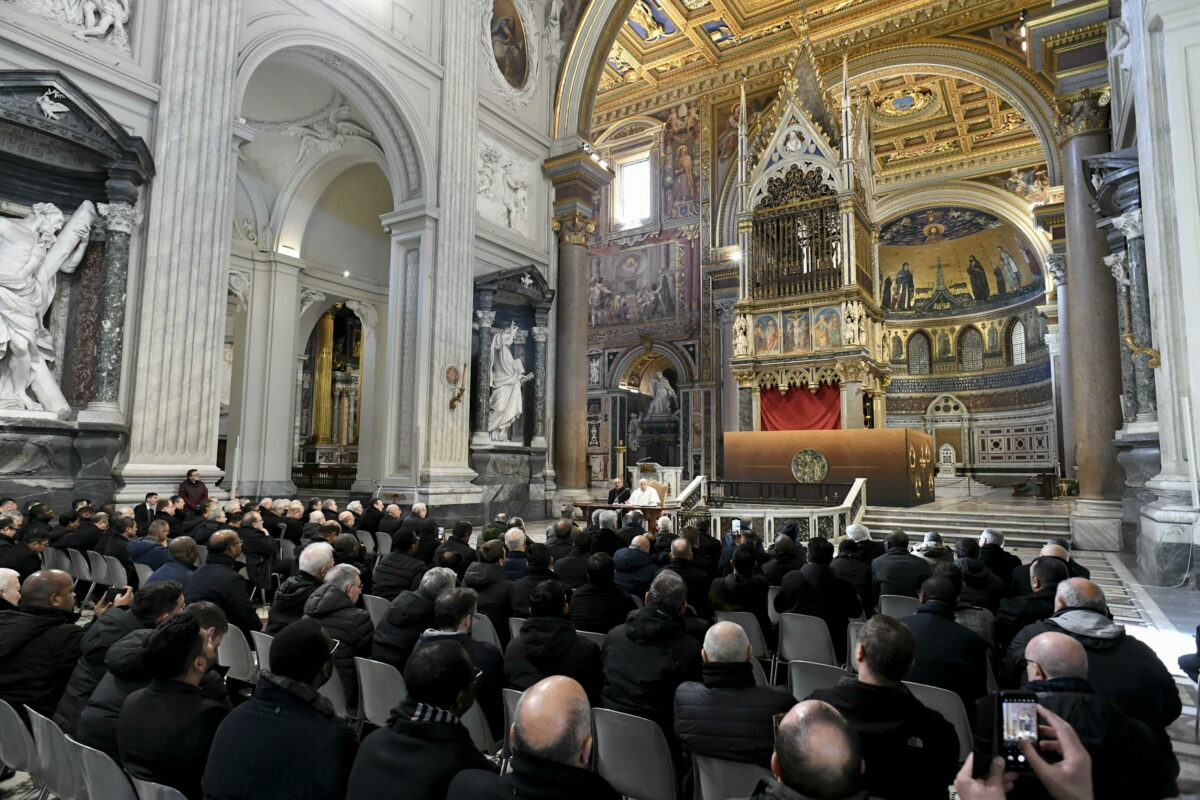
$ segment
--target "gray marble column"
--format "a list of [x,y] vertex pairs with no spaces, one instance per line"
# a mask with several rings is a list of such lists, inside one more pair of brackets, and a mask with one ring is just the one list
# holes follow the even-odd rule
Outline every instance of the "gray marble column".
[[583,491],[588,487],[586,413],[588,378],[587,349],[588,299],[588,237],[595,228],[594,220],[578,213],[554,219],[554,227],[559,235],[556,345],[557,351],[554,461],[557,487],[561,490]]
[[98,209],[106,221],[107,237],[96,359],[89,410],[104,410],[119,416],[118,404],[123,351],[130,238],[132,227],[141,222],[143,216],[127,203],[100,204]]
[[163,4],[159,51],[161,80],[153,149],[158,170],[148,210],[144,276],[140,294],[136,361],[143,369],[155,364],[153,376],[134,382],[128,460],[120,471],[126,483],[117,501],[140,500],[147,489],[164,489],[177,484],[187,469],[196,467],[211,488],[221,473],[216,464],[221,375],[230,244],[235,156],[232,141],[235,112],[235,71],[238,37],[243,28],[241,0]]
[[476,401],[476,416],[473,437],[480,443],[490,443],[490,438],[487,424],[490,399],[491,340],[494,334],[493,325],[496,313],[493,309],[475,310],[476,319],[474,326],[478,333],[479,353],[475,368],[477,378]]
[[534,368],[534,424],[531,446],[536,447],[546,447],[546,427],[545,423],[547,387],[547,345],[549,329],[543,326],[533,326],[530,331],[534,342],[535,363]]

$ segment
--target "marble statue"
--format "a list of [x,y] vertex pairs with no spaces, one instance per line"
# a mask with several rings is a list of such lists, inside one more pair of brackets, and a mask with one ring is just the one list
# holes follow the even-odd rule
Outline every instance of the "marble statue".
[[126,27],[129,21],[131,0],[85,0],[82,5],[83,22],[84,28],[73,33],[76,38],[83,40],[88,37],[110,37],[115,44],[127,46],[128,38]]
[[629,418],[627,424],[625,445],[630,452],[636,451],[640,446],[640,414],[634,413]]
[[93,204],[85,200],[64,224],[64,215],[55,205],[47,203],[35,204],[29,214],[20,219],[0,218],[0,409],[43,410],[61,415],[69,411],[69,406],[46,362],[54,358],[55,348],[50,333],[42,323],[55,295],[58,272],[73,272],[82,259],[97,212]]
[[524,373],[522,364],[511,351],[518,331],[514,322],[510,327],[494,335],[491,344],[491,354],[490,395],[487,426],[492,441],[508,441],[508,428],[523,412],[522,386],[533,377],[533,373]]
[[674,403],[677,395],[662,371],[658,371],[655,377],[650,380],[651,400],[647,416],[670,416],[674,410]]
[[733,326],[734,339],[733,348],[735,357],[744,357],[750,355],[749,321],[747,315],[738,315]]

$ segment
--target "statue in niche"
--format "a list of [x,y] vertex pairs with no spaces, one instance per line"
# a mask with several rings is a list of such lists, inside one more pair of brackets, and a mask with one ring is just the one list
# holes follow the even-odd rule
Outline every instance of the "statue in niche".
[[664,376],[662,371],[658,371],[655,377],[650,380],[651,400],[647,416],[669,416],[673,413],[675,401],[677,396],[668,379]]
[[43,410],[62,415],[69,411],[69,406],[46,362],[54,358],[55,346],[43,320],[55,296],[57,274],[61,271],[72,273],[82,259],[97,212],[93,204],[85,200],[64,224],[64,215],[55,205],[47,203],[35,204],[29,214],[20,219],[0,218],[0,409]]
[[737,316],[733,326],[734,341],[733,348],[735,357],[742,357],[750,355],[749,321],[747,316],[743,314]]
[[513,323],[510,327],[494,335],[491,344],[490,397],[487,428],[493,441],[509,441],[508,428],[523,412],[522,386],[533,377],[533,373],[523,373],[523,365],[512,352],[518,327]]
[[634,413],[629,418],[627,423],[626,438],[625,444],[630,452],[634,452],[638,450],[640,446],[640,414]]

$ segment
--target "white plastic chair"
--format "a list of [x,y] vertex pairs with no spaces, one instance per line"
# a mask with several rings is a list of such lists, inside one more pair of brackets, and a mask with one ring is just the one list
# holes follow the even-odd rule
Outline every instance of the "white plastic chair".
[[218,662],[221,666],[228,667],[227,678],[231,678],[252,684],[257,681],[257,672],[252,653],[243,631],[234,625],[230,625],[218,648]]
[[504,714],[504,734],[501,744],[501,773],[505,772],[505,767],[511,762],[511,743],[510,732],[516,718],[516,710],[523,692],[515,689],[502,689],[502,695]]
[[485,615],[477,613],[473,615],[473,620],[471,633],[474,640],[491,644],[503,651],[495,628],[490,618]]
[[35,741],[25,724],[12,706],[0,699],[0,761],[18,771],[28,773],[40,782],[40,768]]
[[526,621],[526,618],[512,617],[508,619],[510,635],[510,640],[518,638],[522,627]]
[[880,613],[896,619],[902,619],[916,613],[919,603],[916,598],[900,595],[881,595],[879,602]]
[[251,639],[253,643],[259,672],[266,671],[270,672],[270,649],[274,637],[260,631],[255,631],[251,630]]
[[139,800],[188,800],[183,794],[174,788],[152,782],[139,779],[131,776],[132,782],[137,793]]
[[735,797],[750,797],[761,778],[773,778],[771,771],[757,765],[719,759],[693,754],[692,759],[694,767],[694,800],[724,800]]
[[82,784],[82,773],[78,759],[74,757],[73,749],[66,736],[53,721],[26,706],[35,742],[40,773],[39,778],[44,787],[59,800],[86,800],[87,796]]
[[339,718],[346,719],[349,715],[345,690],[336,668],[326,683],[321,686],[317,692],[330,701],[335,713]]
[[584,631],[576,630],[576,636],[591,641],[603,650],[607,639],[607,634],[589,631]]
[[368,594],[363,594],[363,603],[371,618],[373,626],[378,627],[385,617],[390,606],[390,604],[386,598]]
[[618,794],[638,800],[677,800],[677,782],[669,746],[661,729],[652,720],[597,707],[593,712],[595,771],[609,783]]
[[792,613],[785,613],[781,615],[779,627],[779,641],[776,662],[787,662],[799,660],[832,665],[837,665],[836,656],[827,623],[819,617]]
[[957,693],[938,687],[905,681],[904,684],[923,705],[939,713],[954,726],[959,742],[959,754],[958,763],[963,763],[972,751],[973,743],[971,722],[961,698]]
[[68,739],[78,754],[88,795],[93,800],[137,800],[137,795],[128,777],[121,767],[107,754],[101,751]]
[[376,550],[376,546],[375,541],[371,533],[366,531],[359,530],[355,532],[355,536],[362,545],[364,549],[367,553],[374,553]]
[[407,696],[407,688],[400,671],[391,664],[355,656],[355,663],[359,686],[362,715],[366,721],[379,727],[385,727],[392,711],[401,704]]
[[115,587],[123,587],[128,585],[128,573],[123,564],[115,556],[104,556],[108,585]]
[[779,621],[780,613],[775,608],[775,599],[780,590],[780,586],[770,586],[768,592],[767,604],[768,616],[771,622],[777,625]]
[[841,667],[799,660],[787,662],[787,682],[793,697],[799,702],[808,698],[815,689],[833,687],[842,678],[849,674]]
[[138,587],[145,586],[147,581],[152,577],[153,570],[149,565],[135,562],[134,565],[135,572],[138,578]]
[[492,740],[488,722],[477,701],[467,711],[461,719],[462,724],[468,729],[472,740],[478,750],[482,753],[492,755],[498,752],[500,745]]
[[382,558],[389,554],[392,549],[392,538],[391,534],[384,532],[376,532],[375,536],[376,538],[378,555]]

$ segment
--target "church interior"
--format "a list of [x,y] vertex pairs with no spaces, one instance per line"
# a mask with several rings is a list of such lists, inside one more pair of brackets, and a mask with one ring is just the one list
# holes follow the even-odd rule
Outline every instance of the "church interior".
[[[698,525],[732,550],[741,525],[758,532],[766,559],[781,536],[802,544],[906,531],[914,547],[975,541],[990,528],[1026,563],[1063,547],[1107,597],[1107,614],[1161,659],[1183,711],[1156,731],[1179,771],[1165,797],[1200,796],[1196,673],[1178,659],[1197,652],[1200,590],[1200,318],[1185,311],[1200,294],[1200,273],[1184,265],[1200,248],[1200,4],[1187,0],[777,0],[2,0],[0,24],[0,494],[23,524],[38,504],[54,518],[83,506],[148,509],[140,536],[166,500],[171,521],[207,517],[206,505],[166,499],[200,485],[213,506],[317,500],[368,508],[437,519],[439,540],[461,519],[474,530],[519,517],[532,542],[550,543],[560,514],[598,531],[596,513],[644,505],[647,533]],[[286,573],[287,534],[271,530],[277,553],[254,601],[265,624]],[[119,586],[74,570],[80,624],[99,625],[92,587]],[[382,540],[353,520],[342,527],[382,560]],[[47,786],[34,759],[14,779],[26,790]],[[0,766],[11,765],[13,731],[0,723]],[[626,501],[614,478],[652,500]]]

